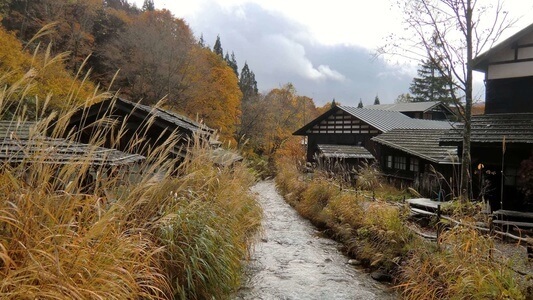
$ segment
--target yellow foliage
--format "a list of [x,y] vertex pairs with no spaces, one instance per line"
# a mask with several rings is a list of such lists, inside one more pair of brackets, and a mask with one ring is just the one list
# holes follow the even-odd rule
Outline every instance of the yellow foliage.
[[183,112],[193,118],[197,117],[212,128],[219,130],[222,139],[236,143],[233,136],[241,115],[241,105],[242,93],[238,86],[238,80],[233,71],[219,56],[207,49],[197,47],[193,52],[193,66],[190,70],[190,80],[192,87],[185,91],[188,95],[188,100],[184,105]]
[[66,71],[63,62],[64,56],[60,55],[55,57],[50,57],[50,48],[42,53],[37,50],[33,55],[24,50],[22,45],[12,33],[7,32],[4,28],[0,27],[0,66],[0,76],[7,75],[5,81],[8,85],[12,85],[24,78],[25,82],[24,89],[20,90],[7,100],[18,101],[22,99],[30,104],[37,105],[44,102],[50,96],[49,109],[56,110],[64,109],[75,106],[90,98],[93,94],[95,88],[93,84],[76,79]]

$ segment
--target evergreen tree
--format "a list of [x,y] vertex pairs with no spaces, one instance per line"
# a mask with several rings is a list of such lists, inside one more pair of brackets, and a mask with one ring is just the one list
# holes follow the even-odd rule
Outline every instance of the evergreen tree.
[[337,106],[335,99],[333,99],[331,104],[331,108],[333,108]]
[[429,60],[423,61],[417,72],[419,76],[414,78],[409,89],[412,95],[412,102],[417,102],[440,101],[445,103],[449,103],[453,101],[451,86],[451,83],[447,77],[440,73],[439,68],[436,62]]
[[374,101],[374,105],[380,105],[380,100],[377,94]]
[[231,58],[227,52],[226,53],[224,59],[228,65],[229,66],[231,67],[238,79],[239,75],[238,70],[238,66],[236,60],[234,52],[232,52],[231,56]]
[[246,61],[241,73],[239,82],[239,86],[243,95],[242,103],[243,103],[254,98],[258,95],[257,81],[255,79],[255,74],[249,68]]
[[203,33],[202,33],[199,39],[198,44],[198,45],[203,48],[207,47],[205,45],[205,41],[203,35]]
[[363,108],[363,103],[361,97],[358,105],[357,108]]
[[143,11],[154,11],[155,9],[154,1],[152,0],[144,0],[144,2],[142,8]]
[[220,37],[221,36],[217,35],[217,38],[213,48],[213,51],[222,58],[224,58],[223,51],[223,49],[221,45]]

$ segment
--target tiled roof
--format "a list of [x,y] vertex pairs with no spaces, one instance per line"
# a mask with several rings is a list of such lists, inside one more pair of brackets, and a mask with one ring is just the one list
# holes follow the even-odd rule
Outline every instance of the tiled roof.
[[0,123],[0,138],[11,137],[9,138],[14,138],[27,139],[30,135],[30,129],[36,126],[36,122],[30,121],[17,121],[15,120],[11,121],[7,121],[3,120]]
[[45,137],[37,127],[39,123],[30,121],[0,121],[0,160],[10,163],[31,162],[58,164],[65,164],[88,163],[99,166],[101,165],[110,166],[129,164],[144,160],[144,156],[133,154],[129,154],[116,150],[93,146],[61,139]]
[[372,138],[373,141],[392,148],[397,149],[415,156],[440,164],[459,164],[459,160],[457,154],[457,146],[439,146],[439,141],[441,137],[447,134],[448,130],[436,129],[419,129],[415,130],[395,129]]
[[320,152],[320,155],[326,158],[349,158],[370,159],[374,159],[374,157],[368,150],[363,147],[359,146],[347,145],[336,145],[322,144],[318,144],[317,146]]
[[431,102],[420,102],[398,103],[389,104],[371,105],[363,107],[369,109],[374,109],[394,111],[403,112],[417,112],[419,111],[424,112],[430,110],[442,103],[438,101],[433,101]]
[[383,110],[350,107],[346,106],[339,106],[339,108],[359,119],[376,128],[383,132],[389,131],[393,129],[448,129],[452,128],[451,123],[447,121],[441,121],[417,119],[410,118],[400,112]]
[[[511,114],[493,114],[472,116],[471,123],[471,143],[502,143],[504,135],[506,143],[520,143],[533,144],[533,113],[515,113]],[[455,129],[451,129],[446,135],[441,138],[441,142],[446,143],[458,143],[462,142],[462,135],[463,125],[458,125]]]
[[153,114],[157,118],[161,119],[174,124],[178,126],[189,130],[193,132],[204,133],[211,133],[214,131],[212,129],[201,123],[193,121],[193,120],[177,113],[162,109],[158,107],[153,107],[149,106],[123,99],[117,98],[117,104],[125,103],[134,107],[139,110],[143,111],[149,115]]

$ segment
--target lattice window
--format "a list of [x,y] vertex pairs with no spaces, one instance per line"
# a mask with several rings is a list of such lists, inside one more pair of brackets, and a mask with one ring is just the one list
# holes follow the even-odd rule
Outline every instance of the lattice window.
[[391,155],[387,155],[389,156],[386,156],[386,167],[388,168],[392,168],[393,164],[393,157]]
[[398,157],[394,157],[394,168],[397,169],[402,170],[406,170],[407,165],[406,164],[406,157],[402,156],[396,156]]
[[417,172],[419,172],[419,159],[417,158],[412,157],[410,160],[410,171]]

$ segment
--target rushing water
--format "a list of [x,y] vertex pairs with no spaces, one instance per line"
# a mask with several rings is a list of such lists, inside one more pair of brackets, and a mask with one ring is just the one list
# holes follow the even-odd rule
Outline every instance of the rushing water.
[[260,240],[256,244],[254,253],[247,269],[247,278],[234,299],[394,299],[393,295],[389,292],[385,286],[371,279],[369,275],[351,265],[347,264],[348,258],[340,252],[338,243],[330,239],[322,237],[318,231],[306,220],[300,217],[283,199],[276,191],[275,184],[271,181],[264,181],[255,185],[252,190],[256,195],[264,210],[263,233]]

